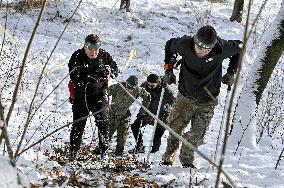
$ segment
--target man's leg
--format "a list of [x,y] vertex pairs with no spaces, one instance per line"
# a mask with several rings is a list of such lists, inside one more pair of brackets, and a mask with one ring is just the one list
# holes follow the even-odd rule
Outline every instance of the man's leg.
[[111,141],[113,135],[119,126],[119,120],[115,114],[114,113],[110,113],[109,116],[109,140]]
[[[176,101],[176,104],[173,110],[170,115],[169,120],[169,125],[177,134],[181,135],[184,130],[187,126],[189,122],[190,122],[192,109],[191,108],[191,101],[184,97],[179,93],[178,93]],[[173,135],[169,134],[169,136],[167,140],[167,144],[166,151],[163,156],[162,159],[164,164],[174,164],[176,159],[176,152],[179,147],[179,139],[175,138]]]
[[155,152],[159,151],[159,150],[161,143],[161,139],[165,131],[165,127],[164,129],[161,125],[158,124],[156,127],[156,128],[153,140],[153,144],[152,148],[151,153],[155,153]]
[[[194,108],[196,109],[193,115],[192,114],[191,126],[192,124],[190,131],[184,134],[185,139],[189,141],[193,146],[197,147],[203,143],[203,140],[212,118],[214,113],[214,109],[217,103],[218,102],[212,101],[211,102],[205,103],[198,103],[194,104]],[[180,160],[183,166],[189,166],[189,167],[193,164],[194,158],[194,151],[188,147],[183,144],[182,145],[180,155]]]
[[109,147],[109,126],[108,117],[109,113],[108,100],[107,96],[105,92],[103,92],[93,97],[94,101],[95,100],[92,107],[93,108],[92,112],[95,112],[99,110],[103,109],[103,111],[95,115],[94,114],[96,125],[98,127],[99,145],[99,146],[101,153],[105,153]]
[[125,117],[118,119],[120,121],[120,123],[117,129],[117,139],[116,152],[115,150],[116,155],[122,155],[124,150],[124,147],[127,139],[129,126],[130,119],[131,121],[130,117]]
[[142,138],[143,136],[141,132],[142,123],[143,119],[144,118],[141,117],[137,118],[131,126],[131,129],[136,142],[135,145],[135,147],[142,147],[143,145],[143,138]]
[[[70,134],[70,151],[72,152],[76,152],[79,150],[82,139],[82,137],[86,123],[86,119],[85,119],[73,124],[72,125],[72,126]],[[79,119],[88,115],[88,111],[87,109],[84,101],[77,98],[75,98],[72,108],[73,114],[73,121]]]

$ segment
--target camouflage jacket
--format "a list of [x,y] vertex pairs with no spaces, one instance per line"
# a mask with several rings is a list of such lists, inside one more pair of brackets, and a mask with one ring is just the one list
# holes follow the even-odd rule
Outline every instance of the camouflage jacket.
[[[113,97],[112,98],[112,99],[110,107],[110,113],[114,113],[118,116],[120,116],[127,117],[129,114],[129,108],[132,104],[134,102],[132,98],[125,92],[119,84],[113,84],[115,85],[111,85],[108,89],[108,95]],[[142,106],[148,107],[148,105],[151,99],[151,95],[143,88],[142,87],[138,87],[132,90],[127,90],[136,98],[141,97],[143,100],[142,104],[144,105]],[[125,82],[121,83],[125,86],[126,86],[126,83]]]

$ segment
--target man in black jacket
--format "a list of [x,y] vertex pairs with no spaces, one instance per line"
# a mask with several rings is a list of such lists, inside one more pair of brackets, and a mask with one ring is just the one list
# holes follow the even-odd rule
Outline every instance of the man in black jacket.
[[[219,94],[222,80],[223,84],[232,85],[234,80],[234,75],[237,70],[241,41],[235,40],[224,40],[218,37],[214,28],[210,26],[202,26],[194,37],[189,36],[185,36],[181,38],[173,38],[168,41],[165,46],[165,62],[164,66],[165,72],[164,79],[168,84],[175,83],[176,78],[173,73],[173,69],[176,63],[177,53],[182,57],[179,78],[178,92],[176,104],[169,118],[169,126],[176,132],[181,135],[191,120],[191,130],[182,136],[196,147],[202,144],[206,131],[213,116],[215,107],[218,103],[217,98]],[[164,165],[174,165],[176,152],[179,147],[179,140],[170,134],[167,141],[167,147],[162,159]],[[194,159],[194,151],[182,144],[180,155],[180,161],[184,167],[194,167],[193,163]],[[222,61],[227,58],[230,60],[227,72],[222,79]]]
[[[101,159],[105,158],[109,143],[108,132],[108,98],[107,91],[109,75],[111,74],[117,76],[118,70],[116,63],[112,58],[109,53],[100,48],[101,44],[100,38],[96,35],[90,34],[85,39],[84,47],[74,52],[71,57],[68,64],[70,76],[75,92],[72,109],[73,111],[73,121],[75,121],[86,116],[91,112],[93,113],[100,110],[100,112],[94,115],[96,126],[98,126],[99,144],[101,155]],[[70,158],[75,158],[80,146],[84,130],[86,123],[86,119],[73,123],[70,135]]]
[[[162,80],[157,74],[151,74],[147,77],[147,81],[141,84],[141,87],[147,89],[145,90],[151,94],[151,100],[148,106],[149,111],[156,115],[157,113],[159,103],[161,95],[162,90],[163,86],[165,89],[160,111],[158,116],[161,121],[166,122],[173,105],[175,101],[175,97],[173,92],[167,86],[163,84]],[[137,118],[131,126],[132,131],[136,141],[136,147],[129,151],[129,153],[145,153],[145,147],[143,146],[143,142],[141,130],[142,127],[148,124],[154,124],[154,119],[147,114],[142,108],[138,114],[137,113]],[[165,130],[162,126],[158,124],[155,131],[151,153],[155,153],[159,150],[161,143],[161,138],[165,131]]]

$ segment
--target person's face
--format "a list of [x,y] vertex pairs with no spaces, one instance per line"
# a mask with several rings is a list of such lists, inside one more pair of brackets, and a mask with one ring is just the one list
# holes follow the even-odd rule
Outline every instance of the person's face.
[[95,49],[89,49],[85,47],[84,46],[85,52],[86,54],[89,59],[94,59],[98,56],[99,52],[99,48]]
[[194,47],[196,55],[198,58],[203,58],[207,55],[209,54],[212,49],[206,49],[198,47],[195,43]]
[[138,86],[139,85],[132,85],[126,82],[126,87],[125,88],[130,92],[135,90]]
[[148,81],[147,86],[150,90],[153,90],[157,88],[158,87],[158,83],[151,83],[149,82]]

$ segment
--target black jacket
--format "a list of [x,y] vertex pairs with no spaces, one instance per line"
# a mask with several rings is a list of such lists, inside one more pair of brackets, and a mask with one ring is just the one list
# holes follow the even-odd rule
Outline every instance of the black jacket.
[[[147,81],[143,83],[142,82],[141,87],[145,88],[147,92],[149,92],[151,96],[151,100],[148,106],[149,111],[156,115],[157,112],[160,99],[163,85],[161,84],[154,90],[150,90],[147,86]],[[163,117],[168,115],[171,110],[173,106],[175,101],[175,97],[173,91],[168,88],[168,86],[164,86],[165,90],[161,106],[160,113],[159,117]]]
[[165,46],[165,67],[171,67],[167,71],[173,71],[173,67],[176,63],[176,58],[178,53],[182,57],[179,78],[179,84],[178,89],[184,96],[188,96],[196,99],[208,101],[212,100],[204,88],[205,86],[213,96],[217,97],[220,92],[222,73],[222,63],[224,59],[229,58],[230,60],[227,73],[235,74],[238,66],[238,60],[240,53],[240,47],[241,41],[235,40],[224,40],[218,37],[218,41],[212,50],[206,57],[202,58],[198,58],[195,54],[194,45],[194,38],[189,36],[185,36],[181,38],[173,38],[168,41]]
[[85,97],[85,95],[90,96],[95,95],[105,90],[108,86],[108,75],[111,73],[117,76],[118,69],[116,63],[112,58],[109,53],[100,48],[98,56],[94,59],[89,59],[86,54],[83,48],[74,52],[71,57],[68,64],[70,76],[75,89],[75,97]]

